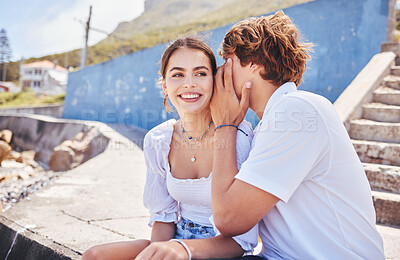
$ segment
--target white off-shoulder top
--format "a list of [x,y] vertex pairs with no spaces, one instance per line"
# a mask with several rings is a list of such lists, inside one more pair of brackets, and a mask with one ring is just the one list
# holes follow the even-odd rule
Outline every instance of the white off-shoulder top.
[[[150,210],[150,217],[149,226],[153,226],[155,221],[164,222],[171,222],[178,223],[179,215],[196,223],[206,226],[213,226],[212,218],[211,199],[211,182],[212,172],[208,177],[204,177],[199,179],[178,179],[172,176],[168,159],[174,127],[175,119],[171,119],[155,127],[146,134],[144,141],[144,151],[147,170],[146,180],[143,199],[145,207]],[[253,136],[253,131],[250,123],[244,120],[239,126],[248,136],[238,130],[236,142],[237,162],[239,170],[243,162],[247,159],[251,147],[251,143]],[[258,228],[257,226],[248,232],[240,236],[234,237],[235,241],[239,243],[245,251],[252,251],[257,244],[258,240]]]

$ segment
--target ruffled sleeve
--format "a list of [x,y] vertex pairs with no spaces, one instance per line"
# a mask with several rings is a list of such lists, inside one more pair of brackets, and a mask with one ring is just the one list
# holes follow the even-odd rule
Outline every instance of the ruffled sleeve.
[[243,162],[247,160],[251,147],[252,140],[254,136],[253,131],[251,124],[247,121],[244,121],[240,123],[238,127],[241,130],[238,130],[236,140],[236,145],[237,163],[238,169],[239,171]]
[[170,144],[170,139],[168,131],[163,131],[159,129],[153,129],[146,134],[144,141],[144,151],[146,167],[147,167],[146,180],[143,198],[144,206],[149,210],[150,214],[149,226],[153,226],[155,221],[164,222],[171,222],[178,223],[178,213],[179,209],[178,202],[171,197],[167,189],[166,180],[166,172],[167,170],[165,166],[167,162]]
[[245,233],[241,235],[233,237],[233,238],[242,248],[246,253],[251,253],[255,250],[254,249],[258,244],[258,224],[256,224],[252,229]]
[[[255,247],[258,245],[258,224],[256,224],[252,229],[245,233],[241,235],[233,237],[234,240],[240,245],[242,249],[246,252],[245,255],[249,254],[253,252]],[[220,235],[219,231],[216,227],[213,220],[213,216],[210,216],[210,221],[212,224],[216,233],[216,235]]]

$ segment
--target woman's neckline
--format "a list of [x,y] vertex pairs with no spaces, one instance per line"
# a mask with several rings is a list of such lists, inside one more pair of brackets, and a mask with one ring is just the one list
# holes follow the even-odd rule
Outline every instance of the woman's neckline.
[[168,121],[173,121],[173,123],[172,124],[168,124],[169,130],[168,128],[169,132],[168,142],[169,142],[168,146],[168,150],[166,154],[167,170],[171,177],[176,180],[184,182],[188,181],[190,182],[197,181],[208,180],[210,177],[211,179],[212,171],[207,177],[195,178],[189,178],[185,179],[177,178],[172,174],[171,169],[170,163],[168,157],[169,159],[169,154],[171,150],[172,137],[174,130],[174,124],[178,121],[175,119],[171,119]]

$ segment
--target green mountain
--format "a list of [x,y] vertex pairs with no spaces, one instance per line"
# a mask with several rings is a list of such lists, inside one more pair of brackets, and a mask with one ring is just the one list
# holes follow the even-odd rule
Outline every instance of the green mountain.
[[[314,0],[277,0],[273,1],[247,0],[204,0],[200,1],[196,0],[145,0],[145,12],[137,18],[129,22],[122,22],[117,27],[107,38],[88,48],[87,65],[91,65],[103,62],[139,50],[157,45],[171,40],[183,34],[195,33],[216,28],[248,17],[260,15],[299,4],[309,2]],[[80,63],[81,49],[72,50],[72,51],[36,58],[30,58],[25,60],[26,63],[42,60],[49,60],[55,62],[63,66],[79,69]],[[7,80],[17,82],[19,77],[18,68],[18,62],[11,62],[9,69]]]

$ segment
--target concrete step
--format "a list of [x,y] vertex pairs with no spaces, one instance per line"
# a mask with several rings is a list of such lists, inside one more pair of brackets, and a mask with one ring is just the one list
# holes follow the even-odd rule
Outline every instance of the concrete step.
[[375,121],[386,122],[391,122],[396,123],[400,122],[400,106],[389,105],[381,103],[369,103],[363,105],[363,119],[367,119]]
[[382,224],[387,224],[396,226],[400,226],[400,194],[388,193],[389,192],[372,191],[373,200],[375,208],[376,213],[376,217],[377,223]]
[[350,127],[349,134],[352,139],[373,141],[395,143],[400,143],[400,123],[394,123],[380,122],[364,119],[350,120]]
[[383,191],[400,194],[400,167],[396,166],[383,165],[377,164],[367,163],[363,163],[363,166],[370,184],[371,188],[374,190],[378,190]]
[[397,67],[392,68],[392,75],[387,75],[383,80],[383,84],[388,87],[390,87],[396,89],[400,89],[400,66],[395,66]]
[[400,76],[400,66],[393,66],[391,69],[391,74],[395,76]]
[[399,260],[400,252],[400,228],[398,227],[391,226],[387,225],[382,225],[378,224],[376,226],[383,240],[384,251],[386,260]]
[[400,105],[400,90],[392,88],[385,86],[381,86],[373,92],[373,101],[376,102],[392,105]]
[[400,166],[400,144],[393,143],[379,142],[370,141],[362,140],[352,140],[353,145],[361,161],[367,163],[383,164],[384,165]]

